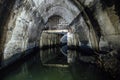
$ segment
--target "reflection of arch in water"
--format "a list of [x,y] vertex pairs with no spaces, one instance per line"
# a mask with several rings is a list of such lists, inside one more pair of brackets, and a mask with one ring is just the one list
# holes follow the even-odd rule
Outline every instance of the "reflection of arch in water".
[[66,45],[62,46],[62,48],[60,50],[63,55],[67,57],[67,53],[68,47],[69,46]]

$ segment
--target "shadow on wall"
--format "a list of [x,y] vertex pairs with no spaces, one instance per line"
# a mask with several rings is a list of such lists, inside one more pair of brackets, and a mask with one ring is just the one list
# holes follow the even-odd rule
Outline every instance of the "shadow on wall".
[[112,7],[114,4],[116,13],[119,17],[120,20],[120,7],[119,0],[101,0],[101,2],[103,5],[102,4],[104,10],[106,7]]
[[[14,3],[15,5],[15,0],[9,1],[11,0],[0,0],[0,16],[1,14],[0,19],[0,62],[1,60],[4,47],[2,46],[4,46],[6,35],[5,37],[7,29],[6,27],[6,23],[7,25],[9,20],[10,14],[11,13]],[[3,26],[4,26],[4,27],[3,28]]]
[[83,53],[83,55],[89,55],[87,56],[94,55],[94,53],[93,49],[89,46],[89,42],[85,40],[83,41],[81,41],[80,50],[81,53]]

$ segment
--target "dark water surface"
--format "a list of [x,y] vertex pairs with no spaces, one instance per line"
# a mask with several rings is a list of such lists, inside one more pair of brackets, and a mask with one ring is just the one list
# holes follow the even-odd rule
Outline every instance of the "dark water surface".
[[[53,48],[55,49],[48,49],[44,50],[40,53],[41,52],[38,52],[26,57],[27,58],[21,61],[18,61],[18,62],[11,66],[0,74],[0,80],[113,80],[109,78],[111,77],[107,75],[98,69],[94,66],[93,65],[84,63],[78,62],[75,63],[70,65],[71,66],[67,68],[53,67],[42,66],[40,55],[41,54],[47,53],[46,52],[50,54],[53,53],[61,53],[59,48],[57,49]],[[63,56],[60,56],[65,58],[57,58],[57,59],[61,59],[66,60],[66,58],[62,53],[61,55]],[[55,60],[53,59],[54,61],[52,62],[55,62]],[[66,62],[68,61],[63,61]]]

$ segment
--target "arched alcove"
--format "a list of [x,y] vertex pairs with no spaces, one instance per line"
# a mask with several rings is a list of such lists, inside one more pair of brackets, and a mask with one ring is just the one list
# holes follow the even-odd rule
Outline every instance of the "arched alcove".
[[49,30],[56,30],[67,29],[68,22],[67,24],[66,19],[65,21],[62,17],[57,15],[52,15],[54,16],[51,16],[48,20],[46,24],[46,28]]

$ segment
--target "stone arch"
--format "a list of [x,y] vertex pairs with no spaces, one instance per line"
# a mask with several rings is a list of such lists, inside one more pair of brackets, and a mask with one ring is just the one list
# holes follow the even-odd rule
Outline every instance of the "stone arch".
[[39,11],[39,12],[42,17],[45,23],[46,21],[47,23],[48,18],[54,15],[56,15],[60,16],[64,19],[69,23],[71,23],[78,14],[79,16],[80,11],[77,7],[77,6],[74,5],[71,1],[67,0],[52,0],[48,1],[50,0],[45,0],[41,2],[41,5],[37,6],[36,6]]
[[60,16],[56,15],[52,15],[54,16],[49,17],[47,22],[46,23],[45,27],[46,25],[46,29],[51,29],[49,30],[53,29],[57,29],[58,30],[63,29],[67,29],[68,23],[67,21]]
[[73,14],[67,9],[63,7],[59,6],[54,6],[56,7],[51,8],[49,11],[44,14],[42,14],[42,16],[45,22],[46,23],[51,16],[56,15],[60,16],[64,19],[70,24],[75,17],[74,18],[74,14]]
[[[23,7],[19,7],[21,8],[18,10],[14,10],[19,12],[23,14],[16,13],[15,15],[16,19],[19,18],[26,23],[27,23],[27,24],[28,29],[25,31],[27,35],[25,35],[26,39],[23,39],[23,36],[20,35],[24,34],[18,30],[18,26],[20,29],[20,30],[24,30],[23,29],[26,25],[25,25],[21,23],[20,24],[18,20],[17,22],[19,23],[16,24],[16,21],[14,21],[16,25],[15,24],[14,26],[16,30],[11,31],[14,33],[18,33],[16,34],[11,34],[12,37],[14,35],[15,37],[10,38],[6,44],[4,51],[4,55],[3,55],[4,57],[3,58],[7,60],[8,59],[12,57],[14,55],[16,55],[16,53],[19,53],[24,51],[30,48],[25,48],[29,45],[30,46],[35,47],[35,45],[34,44],[37,38],[33,35],[34,33],[35,32],[36,35],[39,35],[36,33],[38,33],[43,30],[41,29],[45,27],[44,22],[47,22],[50,17],[54,15],[56,15],[60,16],[64,19],[70,24],[76,17],[80,12],[76,6],[72,4],[69,0],[52,0],[48,2],[47,1],[49,0],[44,0],[43,3],[42,1],[40,6],[39,4],[37,8],[36,4],[35,6],[31,4],[29,4],[29,1],[28,1],[25,2]],[[29,42],[25,40],[28,39],[29,39],[31,44],[27,43]],[[22,38],[22,40],[18,40],[19,39],[17,38]],[[34,30],[38,30],[39,28],[39,32],[38,31],[33,31]],[[16,6],[19,4],[15,4]],[[17,40],[13,41],[15,40],[13,39],[17,39]],[[9,19],[11,20],[14,18]],[[40,20],[43,19],[44,21]],[[12,24],[11,22],[8,23]],[[49,9],[46,8],[50,7],[49,8]],[[22,24],[22,26],[19,25]],[[48,11],[45,10],[47,9]],[[33,14],[35,15],[30,15]],[[29,35],[27,34],[30,33]],[[32,0],[34,1],[36,0]],[[28,4],[26,3],[28,2]],[[23,13],[22,11],[23,9]],[[32,18],[32,22],[31,20]],[[31,24],[31,28],[30,26]],[[23,43],[23,47],[22,45]],[[27,46],[25,46],[26,44]],[[44,5],[46,6],[43,6]],[[52,5],[54,6],[51,6]]]

